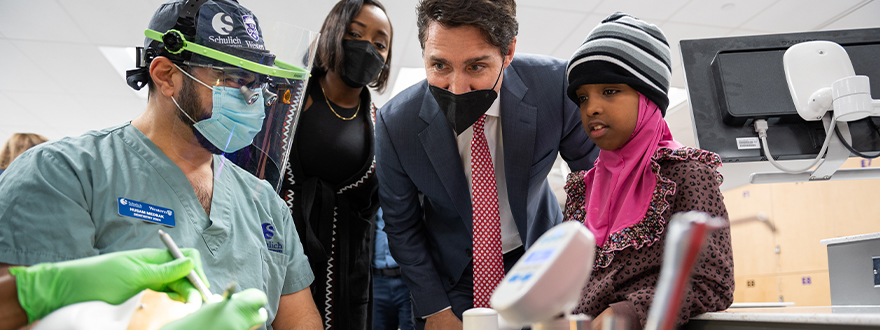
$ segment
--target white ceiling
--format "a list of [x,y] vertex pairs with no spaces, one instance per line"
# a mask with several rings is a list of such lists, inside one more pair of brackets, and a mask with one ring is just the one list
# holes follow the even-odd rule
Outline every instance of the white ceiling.
[[[14,132],[35,132],[53,139],[76,135],[128,121],[143,111],[146,101],[126,85],[122,76],[102,54],[98,47],[129,47],[143,44],[143,31],[154,11],[164,0],[1,0],[0,5],[0,103],[0,144]],[[673,87],[685,88],[677,45],[679,40],[702,38],[806,31],[880,27],[880,0],[842,0],[828,1],[806,0],[616,0],[596,1],[574,0],[518,0],[518,14],[520,27],[516,52],[546,54],[567,59],[595,25],[612,12],[623,11],[658,25],[666,34],[672,47],[673,63]],[[387,101],[398,70],[402,67],[418,68],[423,66],[415,21],[415,0],[383,0],[395,31],[393,47],[392,78],[386,95],[375,95],[375,102],[380,105]],[[273,27],[275,22],[283,21],[317,32],[324,18],[336,1],[300,0],[271,1],[239,0],[242,4],[254,11],[264,27]],[[675,136],[687,144],[694,142],[688,109],[685,103],[667,118]]]

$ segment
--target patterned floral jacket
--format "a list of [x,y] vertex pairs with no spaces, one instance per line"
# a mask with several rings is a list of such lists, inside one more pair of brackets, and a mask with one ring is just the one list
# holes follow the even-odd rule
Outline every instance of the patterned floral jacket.
[[[584,289],[578,312],[596,316],[611,307],[616,316],[626,318],[631,329],[640,329],[644,326],[660,272],[667,220],[675,213],[696,210],[724,218],[728,217],[719,187],[723,179],[716,169],[721,164],[719,155],[707,151],[685,147],[673,150],[665,148],[660,148],[652,158],[652,169],[658,179],[650,207],[640,222],[611,234],[602,247],[597,247],[593,273],[588,284]],[[685,324],[690,317],[706,312],[723,310],[729,307],[733,300],[734,285],[733,264],[729,226],[712,233],[695,266],[695,270],[682,304],[678,324]],[[564,214],[565,221],[584,221],[585,184],[583,178],[586,170],[570,173],[565,187],[567,198]]]

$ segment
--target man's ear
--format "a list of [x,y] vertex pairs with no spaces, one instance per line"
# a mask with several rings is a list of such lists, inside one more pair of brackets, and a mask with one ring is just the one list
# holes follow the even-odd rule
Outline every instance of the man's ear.
[[167,57],[159,56],[152,60],[149,71],[154,84],[159,92],[166,97],[170,97],[174,95],[178,85],[182,85],[182,81],[180,75],[178,75],[179,71],[175,66]]
[[509,45],[507,54],[505,54],[504,59],[504,60],[507,64],[502,68],[505,68],[510,65],[510,64],[513,59],[515,51],[517,39],[515,36]]

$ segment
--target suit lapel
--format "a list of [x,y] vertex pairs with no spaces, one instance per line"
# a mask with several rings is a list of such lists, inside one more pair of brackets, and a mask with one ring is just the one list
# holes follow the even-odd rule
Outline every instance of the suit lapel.
[[419,117],[429,125],[418,135],[427,155],[433,167],[466,227],[472,234],[472,212],[470,194],[455,136],[452,129],[449,125],[430,92],[425,91]]
[[501,91],[501,116],[504,151],[505,177],[507,185],[509,203],[514,220],[520,230],[521,237],[525,238],[523,229],[527,228],[527,193],[529,189],[529,176],[536,137],[537,107],[522,101],[528,89],[512,65],[505,70]]

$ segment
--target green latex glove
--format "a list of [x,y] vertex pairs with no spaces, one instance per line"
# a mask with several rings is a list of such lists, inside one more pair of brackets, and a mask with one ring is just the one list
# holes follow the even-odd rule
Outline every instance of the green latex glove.
[[175,260],[166,249],[143,249],[110,253],[97,256],[63,262],[38,264],[30,267],[13,267],[8,270],[15,277],[19,302],[28,315],[29,323],[37,320],[57,309],[75,303],[87,301],[103,301],[117,306],[146,288],[160,292],[169,292],[172,299],[201,304],[201,297],[198,290],[184,277],[194,268],[207,286],[209,284],[202,269],[200,254],[196,249],[180,249],[186,258]]
[[208,303],[202,306],[198,311],[183,318],[164,325],[160,330],[178,330],[201,329],[224,330],[247,330],[266,322],[268,316],[266,311],[263,307],[267,302],[267,297],[263,292],[257,289],[249,289],[232,295],[230,299],[214,303]]

